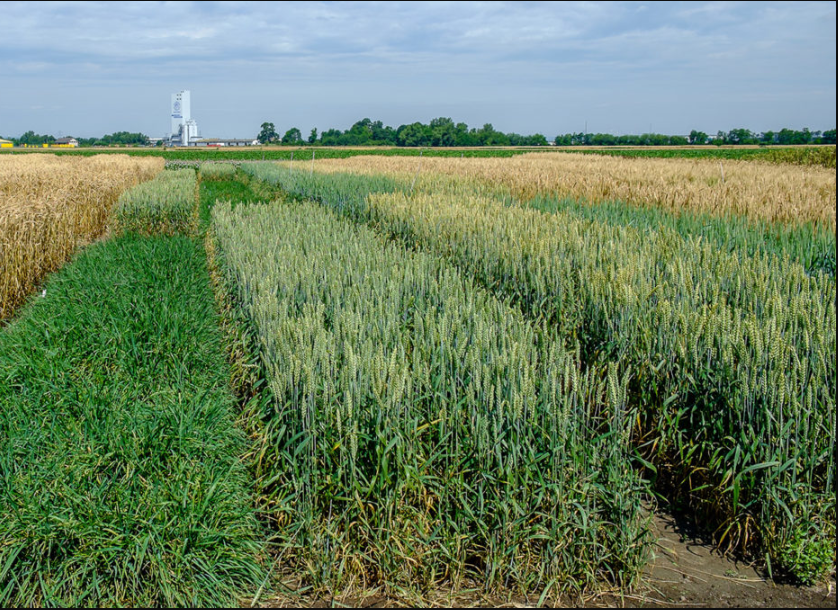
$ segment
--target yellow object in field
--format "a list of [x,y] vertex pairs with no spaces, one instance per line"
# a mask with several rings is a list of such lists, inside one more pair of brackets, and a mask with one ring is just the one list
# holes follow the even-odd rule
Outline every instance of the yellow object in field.
[[0,140],[0,148],[12,148],[13,146],[13,142],[7,140],[1,139]]

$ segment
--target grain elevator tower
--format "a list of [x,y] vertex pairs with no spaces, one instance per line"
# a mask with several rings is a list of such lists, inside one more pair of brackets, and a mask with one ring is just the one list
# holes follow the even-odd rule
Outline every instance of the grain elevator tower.
[[197,123],[191,118],[191,94],[189,90],[184,90],[177,93],[173,93],[171,97],[171,125],[172,129],[170,141],[173,145],[188,146],[193,143],[199,136]]

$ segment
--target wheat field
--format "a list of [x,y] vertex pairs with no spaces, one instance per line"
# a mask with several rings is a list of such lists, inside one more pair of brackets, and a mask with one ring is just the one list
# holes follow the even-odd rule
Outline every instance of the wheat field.
[[[690,216],[691,211],[618,203],[606,207],[595,199],[546,212],[531,205],[514,205],[519,177],[506,171],[507,159],[498,165],[470,160],[366,159],[320,165],[327,170],[295,169],[288,164],[254,164],[242,170],[299,198],[310,198],[356,224],[365,225],[409,249],[442,258],[480,286],[556,333],[589,369],[614,370],[631,378],[627,389],[638,453],[664,482],[668,499],[688,506],[723,548],[753,554],[809,583],[823,574],[834,556],[835,340],[834,232],[829,251],[820,252],[820,236],[828,231],[824,222],[752,220],[739,214],[698,215],[680,226],[665,216]],[[762,192],[753,187],[753,197],[739,203],[743,213],[758,212],[778,181],[766,170]],[[810,248],[825,256],[820,265],[811,257],[798,257]],[[764,245],[786,231],[792,231],[769,247]],[[590,184],[602,182],[598,176],[587,175]]]
[[583,200],[588,202],[619,201],[642,207],[656,206],[675,213],[684,210],[721,216],[738,215],[757,220],[790,223],[814,223],[836,228],[836,177],[834,171],[820,167],[761,163],[750,161],[691,159],[637,159],[563,153],[532,153],[505,159],[472,159],[388,157],[359,157],[315,161],[318,171],[400,175],[409,181],[417,178],[416,187],[440,175],[462,177],[472,184],[478,183],[523,202],[539,197]]
[[101,236],[105,230],[111,208],[125,189],[151,178],[163,169],[164,161],[159,158],[136,158],[125,155],[96,156],[89,158],[58,157],[53,155],[25,155],[0,157],[0,320],[9,318],[45,275],[64,264],[77,248]]

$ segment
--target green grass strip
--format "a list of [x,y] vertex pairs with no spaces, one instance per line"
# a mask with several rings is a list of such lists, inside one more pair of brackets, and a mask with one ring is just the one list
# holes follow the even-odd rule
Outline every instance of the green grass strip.
[[245,451],[245,439],[234,423],[234,402],[203,251],[195,241],[182,237],[139,238],[131,235],[90,247],[47,282],[45,297],[36,297],[20,317],[0,333],[0,518],[0,601],[5,606],[228,606],[253,591],[264,576],[258,562],[262,547],[246,473],[238,457]]
[[257,181],[251,182],[248,176],[237,168],[232,177],[226,176],[218,178],[214,175],[208,179],[203,166],[200,173],[198,214],[199,220],[199,233],[204,234],[207,230],[211,221],[211,210],[217,201],[230,201],[234,207],[238,204],[264,203],[276,197],[273,189],[268,189],[264,183]]

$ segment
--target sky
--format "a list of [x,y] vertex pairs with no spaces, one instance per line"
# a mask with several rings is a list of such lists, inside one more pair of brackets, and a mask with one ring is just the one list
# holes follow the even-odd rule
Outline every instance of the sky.
[[311,128],[345,130],[365,116],[394,126],[446,116],[475,128],[489,122],[499,131],[553,136],[573,132],[686,134],[694,128],[711,134],[741,127],[757,132],[784,128],[822,130],[836,127],[836,2],[69,2],[4,2],[0,2],[0,136],[17,137],[27,130],[58,136],[92,137],[124,130],[161,138],[170,131],[171,93],[190,89],[193,115],[204,137],[255,137],[263,122],[273,122],[280,134],[295,126],[307,137]]

